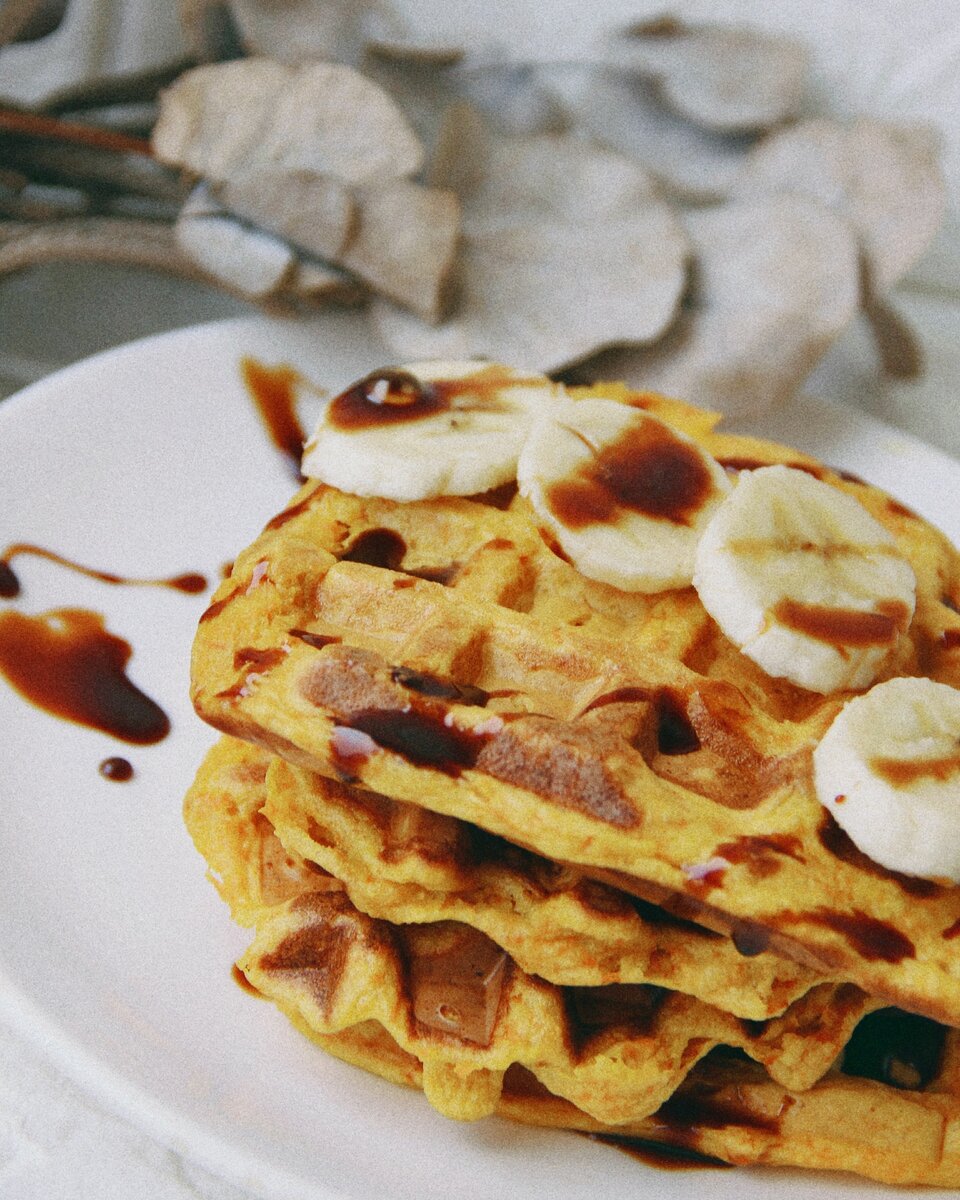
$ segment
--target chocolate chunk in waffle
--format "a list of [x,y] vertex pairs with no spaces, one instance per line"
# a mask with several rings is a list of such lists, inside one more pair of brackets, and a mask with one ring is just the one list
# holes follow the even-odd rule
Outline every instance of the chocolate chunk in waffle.
[[[828,976],[847,979],[878,998],[950,1023],[960,1023],[960,990],[953,937],[960,928],[960,889],[897,875],[863,858],[825,814],[813,791],[810,754],[846,697],[817,695],[766,676],[721,635],[691,590],[631,596],[585,578],[553,552],[524,501],[441,500],[402,504],[351,497],[321,485],[308,485],[236,562],[201,624],[194,652],[193,696],[198,712],[214,726],[270,749],[294,764],[462,820],[729,934],[747,956],[770,947]],[[957,555],[935,530],[875,489],[843,478],[782,447],[711,432],[706,415],[650,396],[643,401],[736,470],[776,461],[800,466],[855,497],[892,533],[918,576],[918,602],[913,622],[886,666],[886,675],[921,674],[955,685],[960,679]]]

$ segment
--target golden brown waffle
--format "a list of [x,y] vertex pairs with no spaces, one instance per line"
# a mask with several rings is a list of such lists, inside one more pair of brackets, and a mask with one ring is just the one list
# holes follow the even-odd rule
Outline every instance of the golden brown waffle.
[[184,821],[208,868],[208,876],[230,908],[234,920],[245,926],[253,926],[266,909],[321,885],[318,870],[299,856],[284,849],[267,818],[263,816],[269,756],[254,745],[223,737],[207,752],[184,799]]
[[[461,1030],[441,1020],[441,1031],[458,1036],[406,1045],[429,1059],[437,1059],[443,1074],[455,1078],[464,1056],[469,1064],[483,1015],[485,1036],[494,1061],[520,1051],[526,1063],[548,1064],[563,1046],[563,1069],[578,1065],[586,1041],[599,1045],[599,1034],[621,1005],[628,1026],[646,1025],[644,1042],[619,1055],[653,1075],[656,1103],[668,1094],[686,1065],[720,1042],[750,1049],[780,1081],[799,1088],[809,1087],[833,1062],[858,1018],[877,1005],[855,987],[820,984],[790,1006],[780,1020],[744,1021],[693,998],[650,985],[552,986],[519,968],[483,933],[443,918],[436,905],[421,907],[421,929],[398,930],[392,923],[371,919],[353,910],[349,882],[341,890],[336,880],[312,870],[296,851],[283,851],[261,807],[266,795],[262,751],[225,737],[209,752],[184,804],[188,826],[235,914],[257,925],[257,939],[245,959],[251,980],[288,1011],[297,1010],[321,1033],[343,1026],[343,1011],[325,1013],[321,1019],[301,993],[303,981],[290,966],[262,967],[267,960],[275,964],[313,944],[323,961],[305,968],[309,991],[316,972],[323,972],[332,994],[343,991],[379,1006],[369,1017],[380,1020],[400,1039],[423,1022],[416,1018],[448,1007],[445,971],[460,979],[465,960],[488,959],[496,968],[485,990],[461,978],[451,1004],[468,1003],[475,1009],[464,1048]],[[453,1088],[443,1110],[463,1115],[464,1103]],[[344,967],[338,945],[355,942],[354,958]],[[500,1009],[521,1014],[502,1028]],[[418,993],[417,957],[427,962]],[[331,977],[334,970],[344,970],[342,984]],[[399,1015],[413,1001],[414,1017]],[[518,1023],[523,1037],[510,1041]],[[542,1053],[530,1048],[542,1038]],[[655,1068],[645,1061],[656,1054]]]
[[519,1063],[555,1095],[562,1096],[600,1122],[616,1125],[648,1116],[672,1094],[693,1065],[716,1045],[739,1047],[784,1086],[805,1091],[830,1069],[861,1016],[879,1005],[851,985],[820,984],[778,1018],[758,1023],[744,1022],[689,996],[644,984],[562,989],[521,971],[498,946],[478,931],[454,922],[399,927],[359,914],[344,893],[313,891],[263,914],[253,942],[238,964],[252,986],[317,1033],[328,1035],[373,1019],[385,1028],[402,1048],[422,1061],[425,1094],[440,1112],[457,1119],[474,1119],[495,1112],[507,1068]]
[[240,924],[254,925],[264,909],[320,884],[318,869],[342,880],[352,901],[360,911],[398,924],[456,919],[483,931],[506,950],[523,970],[559,984],[590,986],[611,983],[650,983],[693,995],[744,1019],[761,1020],[778,1014],[821,979],[807,968],[770,954],[744,960],[729,940],[588,878],[574,868],[562,868],[460,822],[294,768],[250,744],[224,736],[207,754],[187,795],[184,810],[186,824],[218,890]]
[[[208,754],[185,801],[186,817],[221,891],[238,915],[261,920],[262,930],[242,963],[250,978],[275,999],[298,1026],[331,1053],[399,1082],[424,1087],[442,1110],[459,1117],[479,1116],[491,1108],[520,1121],[659,1141],[738,1162],[763,1161],[848,1169],[894,1181],[951,1184],[958,1176],[951,1159],[956,1103],[949,1091],[958,1070],[952,1032],[943,1059],[934,1051],[916,1054],[917,1033],[908,1030],[907,1062],[897,1065],[895,1043],[868,1045],[855,1069],[881,1070],[899,1086],[925,1085],[923,1092],[904,1092],[831,1070],[819,1083],[814,1080],[834,1061],[860,1016],[876,1006],[852,988],[817,987],[778,1021],[739,1022],[700,1003],[650,987],[554,988],[524,976],[481,935],[449,922],[407,932],[354,913],[338,882],[282,849],[263,813],[266,755],[256,748],[224,737]],[[700,1036],[712,1027],[714,1035],[747,1048],[767,1069],[725,1056],[717,1060]],[[609,1125],[637,1102],[656,1103],[658,1086],[668,1098],[653,1117]],[[848,1122],[868,1121],[863,1137],[851,1138],[832,1126],[844,1113]],[[504,1072],[488,1064],[531,1054],[537,1059],[533,1071],[513,1064]],[[673,1094],[665,1079],[676,1080],[695,1057],[701,1059]],[[867,1021],[846,1047],[849,1058]]]
[[783,1012],[786,1006],[823,979],[807,968],[772,953],[744,959],[730,940],[594,880],[572,867],[563,867],[452,818],[371,793],[295,767],[275,757],[268,771],[264,811],[285,847],[343,880],[357,909],[396,924],[456,920],[479,929],[503,947],[523,970],[557,984],[591,986],[613,983],[649,983],[692,995],[739,1017],[760,1020]]
[[[640,1151],[642,1157],[658,1146],[738,1165],[763,1164],[851,1172],[890,1184],[960,1187],[960,1034],[947,1030],[940,1065],[923,1091],[898,1090],[864,1078],[852,1078],[835,1069],[805,1093],[791,1093],[770,1080],[758,1065],[721,1053],[708,1056],[694,1067],[674,1096],[656,1113],[640,1122],[612,1128],[592,1119],[569,1102],[553,1095],[520,1067],[508,1070],[497,1111],[502,1115],[527,1124],[582,1131]],[[422,1087],[422,1069],[418,1059],[404,1051],[376,1022],[368,1022],[332,1035],[319,1035],[301,1025],[302,1030],[328,1052],[400,1085]]]
[[[550,549],[525,504],[446,499],[403,505],[355,498],[311,483],[239,558],[202,621],[195,646],[193,694],[198,712],[214,726],[270,749],[293,763],[465,821],[731,934],[747,956],[770,946],[829,976],[849,979],[879,998],[948,1022],[960,1024],[960,977],[953,938],[960,929],[960,889],[898,876],[867,861],[826,817],[812,790],[810,755],[845,697],[819,697],[764,675],[720,635],[691,590],[632,597],[584,579]],[[838,476],[790,450],[710,432],[711,417],[673,402],[645,396],[643,405],[677,425],[735,470],[776,461],[802,466],[858,498],[893,534],[919,578],[916,616],[887,674],[923,674],[954,684],[960,682],[959,558],[937,531],[873,488]],[[718,858],[728,866],[705,871]]]

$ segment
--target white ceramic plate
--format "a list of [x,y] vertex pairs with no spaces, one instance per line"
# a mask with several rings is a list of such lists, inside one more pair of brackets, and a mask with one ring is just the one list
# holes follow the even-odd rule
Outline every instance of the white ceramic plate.
[[[173,732],[156,746],[132,747],[43,713],[0,681],[0,847],[0,1012],[40,1040],[67,1071],[116,1109],[202,1164],[266,1197],[400,1200],[583,1197],[765,1196],[774,1181],[754,1172],[660,1173],[580,1137],[527,1130],[494,1120],[463,1126],[442,1120],[420,1096],[380,1082],[324,1056],[291,1030],[273,1008],[246,995],[232,981],[229,967],[246,942],[213,892],[180,821],[181,797],[212,734],[192,715],[187,698],[188,647],[205,600],[163,589],[111,588],[38,560],[17,559],[23,595],[2,605],[28,613],[73,605],[103,612],[109,629],[132,643],[131,677],[172,717]],[[285,501],[294,486],[289,465],[272,447],[239,378],[240,355],[293,364],[331,390],[384,362],[384,353],[349,315],[327,315],[305,327],[252,318],[173,333],[109,352],[50,377],[0,406],[0,508],[3,544],[28,540],[100,569],[138,576],[165,576],[196,569],[215,582],[221,568]],[[951,459],[855,413],[806,400],[764,421],[762,432],[788,440],[886,487],[959,537],[960,515],[947,498],[960,490],[960,467]],[[869,1184],[780,1173],[775,1178],[779,1197],[886,1194]],[[124,785],[101,779],[97,763],[113,753],[129,758],[137,776]]]

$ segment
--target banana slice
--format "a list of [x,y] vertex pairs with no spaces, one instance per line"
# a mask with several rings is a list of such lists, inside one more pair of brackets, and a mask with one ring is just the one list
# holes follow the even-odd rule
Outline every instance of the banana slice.
[[814,779],[818,798],[864,854],[886,868],[906,874],[948,879],[960,884],[960,690],[925,678],[895,678],[850,701],[840,712],[814,752]]
[[691,584],[697,540],[712,513],[731,486],[722,467],[687,437],[642,410],[607,399],[585,399],[554,406],[536,422],[521,453],[518,468],[519,487],[575,566],[586,576],[631,592],[653,592]]
[[497,487],[514,479],[518,454],[533,418],[543,406],[552,404],[564,389],[545,377],[494,364],[436,361],[376,371],[327,403],[304,451],[301,468],[305,476],[316,478],[351,494],[407,501],[450,495],[472,495]]
[[873,681],[911,621],[915,605],[916,582],[912,568],[898,550],[893,538],[856,499],[799,470],[777,465],[742,473],[736,486],[709,523],[697,550],[694,583],[704,606],[725,634],[769,675],[784,678],[817,693],[866,688]]

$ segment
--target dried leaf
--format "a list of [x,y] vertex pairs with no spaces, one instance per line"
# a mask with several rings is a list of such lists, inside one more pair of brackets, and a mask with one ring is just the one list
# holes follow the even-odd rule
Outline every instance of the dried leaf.
[[244,52],[243,41],[227,0],[178,0],[180,22],[193,60],[197,63],[221,62],[242,57]]
[[232,0],[229,5],[248,52],[290,62],[300,62],[321,59],[357,65],[368,42],[402,43],[407,35],[406,27],[388,3],[370,0]]
[[879,295],[888,290],[920,256],[940,226],[947,198],[936,145],[927,131],[863,118],[847,125],[827,119],[809,120],[767,138],[752,151],[736,184],[736,193],[744,198],[789,192],[814,197],[848,219],[857,231],[868,268],[871,293]]
[[808,75],[809,55],[807,48],[795,39],[763,33],[755,29],[705,24],[688,24],[669,18],[635,24],[611,45],[616,61],[655,83],[664,104],[696,124],[722,133],[751,132],[768,129],[797,114]]
[[441,42],[434,42],[419,38],[414,34],[408,33],[402,36],[388,39],[383,37],[370,39],[365,47],[367,54],[386,61],[402,65],[437,67],[448,67],[459,63],[464,57],[465,51],[462,46]]
[[726,196],[742,168],[747,152],[755,140],[750,136],[715,133],[699,127],[666,109],[657,99],[649,82],[614,71],[575,69],[550,72],[545,77],[552,92],[562,104],[573,129],[592,136],[643,164],[673,195],[695,202],[718,200]]
[[321,258],[336,259],[342,254],[354,231],[357,220],[357,208],[351,188],[338,179],[301,170],[269,170],[261,167],[237,171],[226,182],[211,189],[213,196],[225,209]]
[[175,227],[176,240],[180,249],[208,274],[218,279],[243,296],[259,300],[278,292],[294,267],[295,255],[288,245],[282,240],[243,224],[210,199],[207,189],[201,185],[191,195],[180,214]]
[[153,136],[153,152],[163,161],[186,168],[213,183],[223,183],[234,174],[254,167],[309,171],[357,184],[414,174],[422,165],[423,148],[404,116],[382,89],[349,67],[333,63],[315,63],[294,67],[264,59],[248,59],[236,62],[204,66],[188,72],[161,95],[160,115]]
[[284,294],[288,294],[292,299],[316,303],[330,299],[342,304],[355,304],[366,296],[366,290],[358,280],[330,265],[310,261],[298,260],[291,275],[284,285]]
[[17,41],[32,41],[46,36],[55,30],[65,16],[66,0],[7,0],[0,8],[0,46]]
[[701,406],[729,414],[759,411],[776,405],[791,396],[857,311],[859,286],[857,239],[848,225],[814,200],[787,196],[749,202],[732,202],[713,209],[688,212],[683,221],[694,247],[693,285],[682,315],[664,339],[649,348],[603,355],[585,367],[585,378],[621,378],[632,385],[681,396]]
[[143,267],[193,279],[202,278],[202,272],[177,247],[172,226],[154,222],[108,217],[87,217],[41,223],[0,222],[0,274],[12,273],[33,266],[55,261],[91,261]]
[[378,293],[417,313],[428,321],[438,321],[443,306],[444,290],[457,250],[460,219],[460,205],[454,192],[426,188],[408,180],[394,180],[378,186],[372,185],[357,190],[358,218],[352,240],[336,258],[342,265],[362,278]]
[[383,304],[375,305],[375,319],[382,335],[402,358],[489,357],[527,369],[552,370],[585,357],[604,345],[641,342],[658,336],[673,318],[684,280],[686,241],[672,213],[658,198],[647,175],[639,167],[611,151],[563,136],[501,137],[490,134],[476,115],[462,108],[453,114],[430,179],[455,187],[463,205],[463,237],[453,279],[455,300],[452,318],[433,330]]
[[565,129],[567,122],[563,106],[543,80],[544,68],[537,64],[497,62],[468,63],[450,75],[460,99],[473,105],[485,115],[499,132],[513,134],[558,133]]

